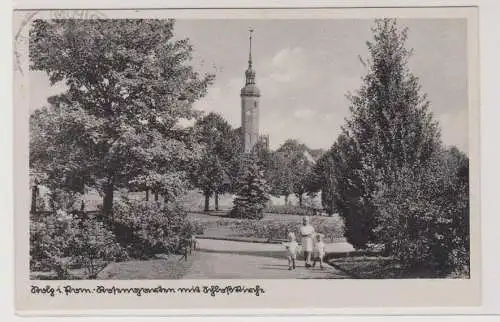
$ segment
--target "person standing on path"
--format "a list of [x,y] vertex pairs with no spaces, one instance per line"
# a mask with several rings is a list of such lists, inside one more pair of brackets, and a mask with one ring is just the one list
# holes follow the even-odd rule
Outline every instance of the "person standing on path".
[[310,223],[309,217],[305,216],[304,218],[303,216],[303,224],[300,229],[301,238],[303,250],[304,250],[305,262],[305,267],[307,268],[311,267],[311,257],[313,250],[313,239],[315,232],[314,228]]
[[289,270],[295,269],[296,267],[296,261],[297,253],[299,246],[296,240],[295,234],[293,232],[289,232],[288,237],[288,242],[282,244],[286,247],[287,251],[287,256],[288,260]]

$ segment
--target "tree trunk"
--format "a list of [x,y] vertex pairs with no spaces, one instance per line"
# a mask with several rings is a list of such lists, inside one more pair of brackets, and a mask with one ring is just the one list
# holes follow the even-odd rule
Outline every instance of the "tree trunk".
[[289,197],[287,193],[285,196],[285,205],[288,205],[288,197]]
[[303,194],[301,194],[297,197],[299,197],[299,206],[302,207],[303,199]]
[[218,192],[215,192],[215,198],[214,196],[215,200],[215,210],[218,211],[219,209],[219,205],[218,200],[219,202],[218,197],[219,197]]
[[154,192],[155,201],[157,202],[159,199],[158,200],[159,196],[158,192]]
[[146,192],[146,201],[149,201],[149,189],[147,189]]
[[208,212],[209,210],[209,200],[210,194],[206,193],[204,194],[205,196],[205,201],[204,208],[204,212]]
[[32,189],[32,198],[31,209],[31,213],[35,213],[36,211],[37,194],[38,190],[38,186],[35,184]]
[[107,216],[111,215],[113,203],[114,193],[114,185],[112,181],[113,180],[110,180],[105,187],[103,203],[103,212],[105,216]]

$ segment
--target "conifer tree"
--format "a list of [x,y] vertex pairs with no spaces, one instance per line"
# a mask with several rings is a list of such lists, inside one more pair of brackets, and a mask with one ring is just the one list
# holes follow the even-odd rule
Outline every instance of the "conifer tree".
[[269,188],[264,176],[264,172],[259,166],[256,158],[252,153],[244,156],[241,169],[236,196],[233,202],[233,208],[231,211],[232,216],[241,218],[256,219],[262,219],[264,214],[264,209],[266,204],[269,199],[268,196]]
[[351,102],[351,115],[338,142],[334,146],[338,185],[336,195],[336,203],[346,223],[346,237],[355,247],[360,248],[371,242],[376,242],[374,231],[377,225],[378,210],[373,201],[378,189],[395,181],[398,171],[403,168],[418,172],[429,165],[441,148],[439,128],[432,116],[426,95],[422,93],[418,78],[409,69],[407,64],[412,51],[406,48],[407,28],[400,28],[394,19],[376,20],[373,30],[374,40],[367,43],[370,58],[364,63],[368,70],[358,91],[349,97]]

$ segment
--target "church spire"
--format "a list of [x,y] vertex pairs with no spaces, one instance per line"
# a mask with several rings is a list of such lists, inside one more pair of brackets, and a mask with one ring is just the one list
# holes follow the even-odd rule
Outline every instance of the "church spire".
[[254,30],[255,29],[250,28],[249,31],[249,56],[248,65],[250,70],[252,67],[252,57],[251,53],[252,49],[252,34]]
[[249,30],[249,51],[248,68],[245,73],[246,76],[246,80],[245,84],[247,85],[251,84],[255,84],[255,71],[253,70],[252,63],[252,35],[255,29],[251,28]]
[[247,153],[251,152],[253,148],[259,139],[259,106],[260,92],[255,83],[255,72],[252,65],[252,38],[254,30],[250,27],[249,32],[249,43],[248,66],[245,72],[245,84],[241,90],[240,97],[241,95],[241,125],[242,133],[241,131],[243,146],[243,151]]

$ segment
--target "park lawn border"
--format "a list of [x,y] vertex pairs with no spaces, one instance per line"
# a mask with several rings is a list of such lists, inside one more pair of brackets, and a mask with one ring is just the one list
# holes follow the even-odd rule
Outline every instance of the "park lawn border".
[[326,262],[332,266],[355,279],[408,279],[429,278],[433,279],[446,278],[446,277],[435,275],[427,269],[417,269],[413,271],[406,271],[401,265],[399,261],[392,257],[376,256],[352,256],[348,257],[341,257],[331,258]]
[[241,237],[217,237],[199,235],[195,237],[198,239],[219,240],[225,241],[244,242],[252,243],[269,244],[282,244],[280,243],[287,241],[285,240],[272,240],[270,241],[264,238]]
[[[193,258],[197,255],[196,254],[189,256],[187,261],[184,260],[182,255],[170,255],[165,258],[157,256],[153,258],[145,260],[134,260],[110,263],[99,273],[96,279],[99,280],[134,280],[139,278],[126,278],[127,268],[135,269],[139,266],[144,266],[150,268],[156,264],[163,269],[162,272],[166,274],[154,279],[161,279],[170,280],[181,279],[188,271],[193,262]],[[142,276],[138,279],[150,279],[152,278]],[[148,271],[144,269],[144,273],[148,274]],[[125,271],[125,276],[119,276],[120,274],[124,274]],[[122,271],[119,271],[121,267]]]

